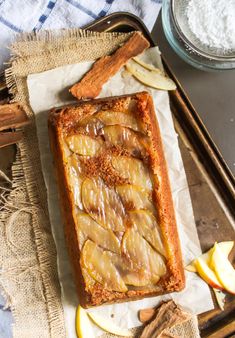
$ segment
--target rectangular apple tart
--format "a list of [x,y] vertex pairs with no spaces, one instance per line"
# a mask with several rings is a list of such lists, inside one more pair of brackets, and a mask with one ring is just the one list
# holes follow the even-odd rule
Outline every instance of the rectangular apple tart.
[[169,181],[158,124],[156,120],[152,98],[146,91],[136,94],[79,102],[75,105],[52,110],[49,117],[49,131],[51,147],[53,152],[62,209],[65,222],[65,235],[68,249],[74,272],[80,302],[82,306],[87,307],[110,303],[137,299],[181,290],[184,286],[184,273]]

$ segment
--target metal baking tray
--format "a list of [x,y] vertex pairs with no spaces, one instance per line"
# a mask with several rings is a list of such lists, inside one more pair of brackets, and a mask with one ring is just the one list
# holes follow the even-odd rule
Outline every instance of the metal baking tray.
[[[167,64],[167,59],[163,56],[163,61],[166,72],[177,84],[177,90],[169,93],[174,122],[176,130],[179,136],[179,144],[183,160],[190,191],[197,229],[202,249],[204,251],[211,247],[215,241],[235,240],[235,179],[222,157],[200,118],[180,84]],[[215,302],[215,309],[199,316],[199,326],[202,337],[218,338],[231,337],[235,332],[235,297],[230,295],[226,296],[225,310],[221,311]],[[150,42],[153,47],[155,44],[149,32],[144,24],[136,16],[123,12],[118,12],[102,18],[82,28],[89,30],[101,32],[129,32],[135,30],[141,31]],[[10,146],[0,150],[0,156],[1,160],[0,167],[6,170],[9,169],[15,155],[14,146]],[[0,80],[0,100],[8,97],[7,91],[4,84],[4,79]],[[233,250],[231,259],[235,260],[235,250]]]

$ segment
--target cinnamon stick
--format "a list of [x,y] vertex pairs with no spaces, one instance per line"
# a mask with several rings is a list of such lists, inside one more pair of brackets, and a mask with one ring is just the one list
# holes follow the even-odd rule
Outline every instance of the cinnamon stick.
[[163,303],[158,309],[157,307],[156,312],[152,321],[147,325],[145,327],[140,337],[141,338],[154,338],[168,336],[163,332],[168,329],[189,319],[191,315],[186,312],[182,311],[174,302],[175,301],[169,301],[165,303]]
[[21,131],[17,131],[15,132],[4,132],[0,133],[0,148],[19,142],[22,138],[23,136],[23,132]]
[[154,308],[148,308],[140,310],[138,316],[139,316],[139,320],[143,323],[145,323],[152,319],[155,313],[156,313],[156,309]]
[[135,32],[130,38],[127,42],[118,49],[111,55],[102,57],[97,61],[94,64],[90,71],[87,72],[80,82],[77,83],[71,87],[70,91],[72,95],[79,99],[86,98],[94,98],[100,94],[103,84],[107,82],[109,78],[116,74],[119,69],[131,58],[139,54],[149,47],[149,43],[147,39],[139,32]]
[[29,120],[25,112],[21,106],[17,103],[11,103],[13,104],[8,104],[0,105],[0,131],[5,130],[11,128],[17,128],[25,125],[29,123]]

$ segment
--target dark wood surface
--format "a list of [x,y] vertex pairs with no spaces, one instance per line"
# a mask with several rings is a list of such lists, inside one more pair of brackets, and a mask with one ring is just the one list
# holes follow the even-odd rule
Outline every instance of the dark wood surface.
[[[218,201],[202,173],[198,169],[190,153],[190,152],[181,139],[179,140],[181,153],[186,173],[193,207],[194,215],[201,246],[203,252],[212,247],[215,241],[235,240],[235,232],[229,220],[223,211]],[[214,300],[215,309],[207,312],[198,316],[201,333],[202,337],[225,337],[230,334],[235,333],[235,296],[227,294],[225,300],[225,310],[221,311],[216,302],[213,291],[212,296]],[[235,248],[233,248],[229,258],[235,265]]]

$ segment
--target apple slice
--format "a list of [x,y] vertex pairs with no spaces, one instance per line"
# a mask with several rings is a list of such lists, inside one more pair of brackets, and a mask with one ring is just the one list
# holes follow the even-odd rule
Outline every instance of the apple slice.
[[100,131],[101,129],[104,125],[101,120],[93,116],[88,116],[86,117],[80,121],[79,122],[79,126],[84,127],[85,127],[86,132],[91,136],[94,137],[100,134]]
[[[113,263],[119,272],[125,284],[139,287],[144,286],[150,284],[150,277],[151,277],[149,272],[141,268],[142,269],[136,269],[130,268],[130,266],[129,262],[126,258],[116,254],[110,253],[112,252],[107,253],[111,258]],[[156,278],[155,277],[155,282],[157,282]]]
[[87,156],[93,156],[98,152],[102,145],[101,140],[94,139],[89,136],[81,134],[77,134],[69,136],[68,136],[66,140],[71,151],[75,152],[77,154]]
[[152,182],[147,168],[141,160],[132,157],[124,156],[112,156],[112,157],[111,161],[114,168],[122,177],[128,179],[131,185],[132,184],[137,185],[144,189],[145,190],[151,190],[152,188]]
[[82,201],[84,208],[89,215],[97,222],[105,228],[110,229],[114,231],[125,231],[125,227],[124,223],[125,213],[124,207],[119,196],[116,191],[112,188],[107,187],[104,183],[100,178],[96,178],[90,179],[88,178],[83,181],[82,186]]
[[217,277],[213,270],[211,269],[203,259],[199,257],[199,258],[196,259],[194,265],[195,263],[196,268],[198,273],[204,281],[212,287],[215,288],[222,290],[223,290],[223,287]]
[[149,244],[135,229],[132,228],[127,230],[123,237],[122,244],[122,249],[127,258],[129,259],[131,268],[143,269],[147,271],[151,275],[149,282],[156,283],[159,279],[159,277],[163,276],[166,272],[166,267],[165,262],[161,255],[156,252]]
[[106,229],[101,226],[91,218],[88,214],[83,213],[77,215],[77,226],[78,230],[82,231],[86,238],[89,238],[98,245],[106,249],[116,253],[120,253],[120,244],[118,239],[114,234],[112,230],[108,229]]
[[[107,318],[105,318],[96,313],[88,313],[89,316],[95,324],[105,331],[115,335],[126,337],[128,337],[132,336],[132,334],[130,330],[123,328],[122,328],[118,326],[112,321]],[[91,337],[87,335],[87,337],[88,337],[90,338]]]
[[[234,245],[234,241],[226,241],[218,243],[218,245],[223,252],[226,256],[227,257],[228,257]],[[213,248],[212,248],[205,253],[200,256],[199,257],[203,259],[207,264],[209,264],[211,257],[211,253],[212,255]],[[195,260],[193,260],[190,264],[185,267],[186,270],[190,272],[197,272],[196,268],[194,264]]]
[[153,211],[151,212],[156,212],[152,202],[151,202],[149,198],[149,194],[143,191],[140,186],[132,185],[125,184],[123,185],[116,186],[116,190],[121,198],[122,202],[127,210],[131,210],[146,209]]
[[148,70],[156,72],[156,73],[164,75],[160,69],[158,68],[157,68],[151,64],[145,62],[139,57],[133,57],[132,59],[137,63]]
[[154,278],[152,278],[149,272],[145,270],[141,269],[137,271],[128,271],[123,274],[123,276],[121,273],[122,278],[126,285],[130,285],[140,287],[146,286],[152,283],[156,284],[160,278],[159,276],[155,275]]
[[150,211],[146,210],[137,210],[133,211],[129,212],[130,219],[132,223],[135,230],[158,251],[161,255],[166,256],[166,252],[164,247],[163,244],[163,240],[161,235],[161,231],[154,216]]
[[68,162],[68,166],[66,166],[66,169],[68,177],[69,185],[71,190],[73,194],[74,202],[80,209],[83,209],[83,207],[81,199],[81,190],[82,180],[79,176],[79,170],[80,172],[79,164],[79,160],[77,159],[75,154],[70,155],[67,160]]
[[[138,63],[142,62],[142,64],[145,68],[144,64],[151,68],[152,67],[156,69],[159,69],[164,75],[164,69],[161,58],[161,53],[158,47],[157,46],[149,48],[140,54],[136,57],[139,60],[135,62],[141,61]],[[133,59],[135,59],[134,57]]]
[[138,80],[144,84],[153,88],[157,89],[170,90],[174,90],[177,88],[174,82],[169,78],[165,76],[154,71],[152,71],[148,70],[133,60],[129,60],[126,64],[126,69]]
[[214,293],[218,304],[220,309],[223,311],[224,311],[224,306],[226,294],[220,290],[213,288]]
[[106,142],[108,142],[114,145],[119,146],[127,150],[134,156],[141,156],[139,155],[145,156],[146,152],[146,151],[142,143],[141,144],[141,139],[142,135],[138,136],[136,132],[128,128],[118,125],[111,125],[103,128],[103,134]]
[[138,131],[138,124],[136,119],[132,114],[128,113],[119,112],[111,111],[100,111],[100,112],[96,114],[96,118],[100,120],[101,120],[104,125],[119,125],[130,128],[136,131]]
[[225,289],[227,291],[235,295],[235,270],[230,262],[217,243],[215,243],[211,257],[210,265],[213,270],[214,270],[217,277],[219,281]]
[[81,265],[86,268],[86,269],[92,278],[104,286],[105,289],[121,292],[125,292],[128,290],[125,284],[118,271],[114,265],[112,261],[112,257],[109,252],[103,250],[95,244],[95,243],[88,239],[85,243],[82,250],[81,257]]
[[91,325],[91,323],[88,316],[86,311],[79,305],[77,308],[76,315],[75,323],[77,336],[80,338],[87,338],[87,337],[91,338],[95,338],[95,335]]
[[193,261],[188,265],[185,267],[185,271],[186,269],[187,271],[196,273],[197,271],[196,267],[195,266],[195,260]]

